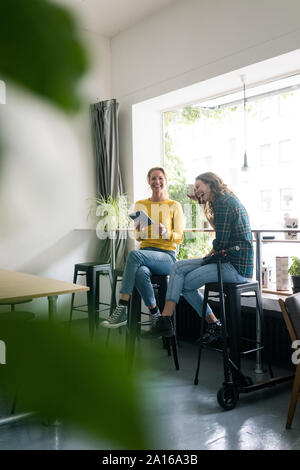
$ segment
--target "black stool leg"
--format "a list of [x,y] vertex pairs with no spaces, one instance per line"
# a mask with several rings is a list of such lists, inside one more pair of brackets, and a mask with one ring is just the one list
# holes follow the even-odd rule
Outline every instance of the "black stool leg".
[[230,331],[229,338],[228,338],[230,354],[229,353],[230,360],[233,364],[232,371],[232,376],[233,380],[238,380],[240,377],[240,369],[241,347],[240,343],[241,333],[241,322],[240,318],[241,306],[241,301],[240,292],[235,290],[233,294],[230,290],[227,293],[227,307],[226,311],[227,313],[226,317],[227,323],[227,331]]
[[174,362],[176,370],[179,370],[179,364],[177,350],[176,336],[175,335],[170,338],[170,339],[172,350]]
[[170,344],[169,338],[163,337],[162,338],[163,348],[167,350],[168,354],[169,357],[171,355]]
[[[164,283],[162,279],[161,279],[159,285],[156,280],[156,284],[152,283],[153,290],[155,295],[156,303],[161,313],[162,313],[164,307],[166,290],[167,290],[167,284],[166,279]],[[163,349],[166,349],[168,353],[168,356],[171,356],[170,338],[162,337],[162,341]]]
[[141,299],[139,294],[136,288],[134,288],[131,298],[130,305],[128,311],[127,327],[126,346],[126,352],[128,359],[128,366],[130,370],[133,366],[135,347],[135,343],[138,333],[138,322],[140,315],[140,311]]
[[[71,323],[72,319],[73,307],[74,305],[75,293],[72,293],[71,300],[70,313],[69,320]],[[75,265],[73,277],[73,283],[76,284],[77,280],[78,269]]]
[[[175,335],[169,338],[162,337],[163,345],[167,350],[169,356],[171,356],[171,350],[172,352],[175,366],[176,370],[179,370],[179,365],[177,349],[176,326],[176,309],[172,318]],[[157,305],[162,313],[165,303],[165,299],[168,286],[168,281],[167,276],[162,276],[159,278],[159,282],[157,286]]]
[[[109,315],[111,315],[116,306],[116,294],[117,278],[118,278],[117,274],[114,273],[112,279],[111,302],[110,300],[110,310]],[[108,346],[110,338],[110,334],[111,332],[109,328],[107,331],[106,342],[106,346]]]
[[228,338],[227,319],[226,315],[224,297],[223,282],[221,264],[221,260],[219,259],[217,260],[218,282],[218,286],[220,297],[220,317],[222,324],[223,356],[224,380],[223,386],[232,386],[232,368],[230,362],[228,342]]
[[101,272],[96,272],[95,275],[96,280],[95,291],[95,325],[97,329],[99,326],[100,315],[99,313],[100,303],[99,305],[100,297],[100,276]]
[[209,291],[207,287],[205,287],[202,312],[201,322],[200,331],[200,342],[198,352],[198,358],[195,376],[194,381],[194,385],[198,385],[198,379],[200,366],[202,347],[202,340],[204,332],[205,323],[206,311],[208,301],[208,297]]
[[273,378],[274,376],[271,363],[270,351],[269,350],[266,346],[265,322],[263,309],[261,296],[260,294],[259,287],[255,290],[256,302],[256,307],[258,311],[261,325],[261,342],[264,347],[264,350],[268,365],[269,372],[270,378]]
[[87,271],[87,284],[90,288],[91,289],[87,292],[88,304],[88,312],[89,326],[89,330],[90,338],[93,339],[94,335],[96,319],[96,310],[97,306],[96,301],[96,283],[97,277],[96,272],[92,269],[89,268]]
[[118,276],[115,274],[114,273],[112,284],[111,300],[110,313],[111,316],[112,312],[115,308],[117,303],[116,300],[116,292],[117,280]]
[[113,276],[111,268],[109,268],[108,271],[109,279],[111,287],[112,287],[113,283]]

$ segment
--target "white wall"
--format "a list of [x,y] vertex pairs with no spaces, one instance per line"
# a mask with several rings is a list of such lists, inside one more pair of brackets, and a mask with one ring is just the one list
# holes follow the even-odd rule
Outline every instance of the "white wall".
[[[300,48],[300,31],[299,24],[300,4],[298,0],[209,0],[181,0],[126,31],[112,38],[112,92],[120,103],[120,137],[121,167],[127,193],[134,199],[138,182],[134,180],[132,134],[132,105],[177,89],[191,85]],[[144,159],[141,152],[135,159]],[[151,162],[147,160],[145,167],[151,167]],[[155,154],[153,161],[161,157]],[[295,64],[295,69],[299,68],[299,64]]]
[[[98,241],[93,231],[74,231],[79,228],[88,228],[91,224],[87,219],[90,203],[89,198],[95,196],[94,177],[94,166],[90,135],[90,126],[88,105],[99,100],[111,98],[111,86],[110,41],[100,36],[85,32],[83,37],[90,52],[92,66],[89,73],[82,82],[82,92],[86,101],[84,108],[78,115],[71,117],[59,111],[44,101],[7,84],[6,105],[0,105],[1,119],[1,131],[5,144],[5,148],[0,185],[0,212],[1,216],[0,233],[1,268],[26,272],[68,281],[72,281],[74,263],[91,260],[96,257]],[[70,296],[62,296],[59,300],[60,309],[69,304]],[[32,306],[37,310],[48,303],[44,300],[35,302]]]

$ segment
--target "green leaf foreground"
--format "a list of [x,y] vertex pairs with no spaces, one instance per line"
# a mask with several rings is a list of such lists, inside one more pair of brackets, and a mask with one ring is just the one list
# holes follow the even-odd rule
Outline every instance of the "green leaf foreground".
[[80,101],[77,95],[77,83],[87,69],[87,60],[85,52],[78,36],[78,30],[75,22],[70,14],[64,9],[45,0],[2,0],[0,4],[0,78],[5,80],[12,81],[43,97],[48,99],[66,111],[73,111],[79,108]]
[[64,423],[92,434],[96,438],[111,442],[122,448],[135,449],[148,449],[149,445],[145,423],[147,419],[142,403],[137,371],[129,371],[123,348],[113,345],[105,346],[97,341],[92,343],[78,332],[75,333],[61,324],[44,320],[37,320],[25,323],[8,320],[0,322],[0,339],[6,343],[6,364],[0,366],[1,388],[5,395],[12,397],[17,392],[17,412],[26,411],[34,411],[50,420],[59,419]]

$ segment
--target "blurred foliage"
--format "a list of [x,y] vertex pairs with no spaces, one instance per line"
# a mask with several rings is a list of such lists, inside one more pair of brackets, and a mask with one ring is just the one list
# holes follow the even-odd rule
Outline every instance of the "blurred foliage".
[[203,257],[208,254],[211,249],[212,245],[212,235],[205,233],[199,233],[191,233],[185,234],[184,240],[182,244],[179,249],[179,252],[176,259],[184,259],[196,257]]
[[[91,343],[87,338],[64,329],[59,323],[37,321],[21,324],[10,321],[0,322],[0,340],[5,341],[7,354],[6,364],[0,366],[1,391],[12,397],[18,390],[17,411],[35,411],[51,420],[59,419],[106,441],[110,441],[123,448],[146,449],[149,441],[145,427],[145,413],[139,391],[138,376],[136,371],[129,371],[123,348],[111,344],[107,347],[95,341]],[[14,83],[43,98],[67,112],[79,110],[80,102],[77,89],[80,79],[87,70],[88,63],[85,51],[80,40],[77,26],[71,15],[63,8],[46,0],[1,0],[0,5],[0,79]]]
[[7,397],[13,397],[17,390],[17,412],[34,411],[52,421],[57,419],[92,434],[99,439],[108,440],[121,448],[146,449],[148,440],[144,422],[146,417],[142,405],[142,399],[140,395],[137,371],[129,370],[123,347],[115,345],[106,346],[96,341],[92,343],[83,335],[57,323],[44,320],[36,320],[29,322],[6,320],[0,320],[1,339],[6,345],[6,364],[0,367],[1,390],[5,392]]
[[79,80],[87,70],[87,57],[79,38],[76,24],[71,15],[63,8],[46,0],[1,0],[0,5],[0,78],[6,81],[11,81],[47,99],[67,111],[79,109],[80,101],[77,94],[77,87]]
[[223,118],[238,110],[241,110],[241,105],[234,106],[222,107],[224,106],[213,108],[209,108],[193,106],[187,106],[182,108],[180,116],[180,123],[187,124],[193,123],[197,120],[204,117],[210,119],[222,120]]

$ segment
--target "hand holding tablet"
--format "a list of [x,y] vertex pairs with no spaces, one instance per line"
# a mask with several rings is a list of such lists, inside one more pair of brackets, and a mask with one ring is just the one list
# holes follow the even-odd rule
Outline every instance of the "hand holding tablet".
[[141,211],[137,211],[128,215],[134,222],[137,229],[138,224],[139,225],[141,229],[153,224],[154,223],[152,219],[142,210]]

